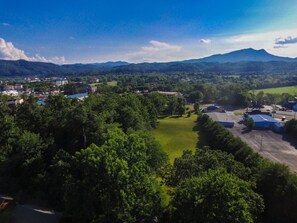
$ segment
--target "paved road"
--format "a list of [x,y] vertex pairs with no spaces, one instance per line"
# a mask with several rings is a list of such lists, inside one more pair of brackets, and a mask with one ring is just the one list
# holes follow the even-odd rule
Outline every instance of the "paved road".
[[236,136],[240,137],[244,141],[250,145],[252,149],[259,153],[264,157],[268,158],[274,162],[282,163],[288,165],[293,171],[297,172],[297,140],[292,138],[285,134],[278,134],[268,130],[253,130],[249,132],[244,131],[245,126],[243,124],[239,124],[240,120],[241,120],[241,116],[237,116],[233,115],[233,117],[236,123],[234,127],[229,130]]

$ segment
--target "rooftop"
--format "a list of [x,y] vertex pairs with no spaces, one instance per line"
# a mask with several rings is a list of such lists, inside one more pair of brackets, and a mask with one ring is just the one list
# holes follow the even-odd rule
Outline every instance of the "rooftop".
[[66,97],[71,99],[78,98],[79,99],[84,98],[88,96],[88,93],[77,93],[79,94],[67,95]]
[[254,122],[272,122],[277,123],[278,121],[273,118],[272,117],[268,115],[259,114],[257,115],[249,115],[249,118],[252,118]]
[[222,112],[212,112],[210,113],[206,113],[214,120],[220,122],[230,122],[234,123],[233,119],[226,113]]

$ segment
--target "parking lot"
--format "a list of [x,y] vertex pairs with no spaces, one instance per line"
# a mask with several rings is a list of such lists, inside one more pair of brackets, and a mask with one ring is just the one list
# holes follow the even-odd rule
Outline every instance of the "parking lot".
[[[245,126],[243,123],[242,115],[248,110],[245,108],[240,108],[232,106],[223,106],[226,112],[228,117],[235,122],[234,128],[226,128],[235,136],[239,137],[251,147],[255,151],[274,162],[282,163],[288,166],[295,172],[297,172],[297,139],[293,138],[287,134],[282,134],[276,133],[270,130],[257,130],[247,131]],[[292,111],[280,111],[278,110],[274,112],[273,111],[272,116],[279,121],[284,117],[286,118],[286,121],[297,117],[296,112]],[[207,104],[202,107],[206,108]],[[262,111],[266,111],[265,109],[261,109]]]
[[[234,111],[228,111],[229,115],[233,118],[235,122],[235,126],[232,128],[228,128],[234,135],[239,137],[245,142],[250,145],[253,150],[259,153],[264,157],[269,159],[274,162],[282,163],[288,165],[293,171],[297,172],[297,140],[293,138],[286,134],[279,134],[274,132],[270,130],[258,130],[246,131],[245,125],[242,122],[242,115],[234,115]],[[294,112],[281,112],[277,114],[280,116],[285,116],[289,118],[294,118]]]
[[277,112],[273,114],[273,117],[277,119],[281,119],[282,117],[286,117],[287,120],[290,120],[294,118],[297,118],[297,116],[296,112],[290,111],[275,111]]

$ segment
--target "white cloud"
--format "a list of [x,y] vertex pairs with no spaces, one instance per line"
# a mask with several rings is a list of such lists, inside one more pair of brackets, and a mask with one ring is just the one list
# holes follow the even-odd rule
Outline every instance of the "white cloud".
[[[287,57],[297,57],[297,44],[275,44],[276,39],[279,37],[286,37],[291,36],[293,40],[297,35],[297,28],[292,29],[287,29],[265,32],[243,33],[235,35],[217,35],[209,36],[201,41],[197,38],[189,38],[181,39],[177,42],[174,43],[170,42],[163,42],[155,40],[149,41],[148,43],[141,45],[136,45],[133,43],[130,45],[126,45],[122,48],[117,48],[112,46],[95,58],[95,61],[119,60],[123,60],[135,63],[144,62],[166,62],[200,58],[216,54],[227,53],[236,50],[249,48],[260,49],[264,49],[272,54]],[[211,40],[210,44],[204,44],[205,40],[209,40]],[[91,57],[87,61],[92,59]]]
[[15,47],[12,42],[7,42],[2,38],[0,38],[0,59],[9,60],[17,60],[21,59],[29,61],[35,61],[46,62],[57,63],[62,64],[60,63],[65,63],[65,58],[64,56],[60,57],[56,57],[48,58],[41,56],[38,54],[32,57],[27,56],[24,51]]
[[150,45],[141,47],[141,50],[127,54],[127,60],[137,62],[143,62],[164,61],[170,61],[175,59],[176,57],[177,52],[181,51],[182,47],[178,45],[175,45],[164,42],[156,41],[157,40],[152,40],[148,42],[150,43]]
[[37,53],[34,57],[30,57],[29,60],[31,61],[38,62],[42,62],[53,63],[62,64],[66,62],[65,58],[64,56],[60,57],[57,56],[49,58],[44,58],[46,57],[41,56],[38,54]]
[[211,40],[209,39],[200,39],[200,41],[199,42],[203,44],[210,44],[211,42]]
[[258,41],[263,39],[263,34],[246,34],[244,35],[240,35],[228,37],[226,40],[227,43],[248,43]]
[[[281,56],[293,57],[297,57],[297,44],[292,44],[296,39],[291,37],[297,33],[297,29],[286,29],[282,30],[278,30],[267,32],[257,33],[253,33],[231,36],[221,39],[221,46],[234,49],[236,46],[236,49],[249,48],[264,49],[273,54]],[[287,38],[278,38],[281,36],[287,36]]]
[[152,52],[169,51],[179,51],[181,50],[181,46],[173,45],[169,44],[169,43],[157,41],[155,40],[151,40],[150,43],[151,44],[150,46],[146,46],[142,47],[142,50],[146,52]]
[[50,58],[51,62],[55,63],[62,64],[66,62],[66,60],[64,56],[58,57],[59,56],[54,56],[56,57],[52,57],[51,60]]
[[285,45],[288,44],[296,44],[297,42],[297,37],[293,38],[292,36],[289,36],[285,38],[280,37],[275,40],[275,44]]
[[[157,41],[150,41],[150,45],[141,47],[140,50],[126,55],[125,59],[132,62],[156,62],[154,61],[162,62],[173,61],[204,57],[220,53],[225,53],[236,50],[248,48],[260,49],[264,49],[270,53],[276,55],[297,58],[297,44],[292,44],[296,41],[297,28],[293,29],[289,29],[277,30],[266,32],[251,33],[225,36],[214,36],[208,39],[202,39],[198,42],[202,43],[197,45],[197,39],[187,39],[180,41],[178,45],[174,45]],[[276,44],[277,41],[284,44]],[[278,39],[280,36],[285,38]]]
[[70,41],[71,40],[75,40],[75,37],[71,36],[69,36]]
[[16,60],[20,59],[29,60],[29,59],[26,55],[24,51],[14,47],[13,43],[9,42],[6,42],[4,39],[0,38],[0,58],[8,60]]
[[281,45],[276,45],[272,47],[275,49],[287,48],[287,46]]
[[1,24],[2,26],[6,26],[6,27],[10,26],[10,24],[5,22],[2,22]]

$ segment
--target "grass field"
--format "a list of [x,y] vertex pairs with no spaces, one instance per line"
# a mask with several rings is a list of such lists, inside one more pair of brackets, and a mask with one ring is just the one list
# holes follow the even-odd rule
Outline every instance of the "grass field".
[[255,90],[255,92],[256,94],[261,91],[262,91],[267,94],[268,93],[273,94],[277,94],[288,93],[293,95],[297,95],[297,86],[287,86],[289,87],[285,87],[271,88],[261,89]]
[[106,85],[111,86],[117,86],[117,81],[111,81],[106,83],[108,84]]
[[101,84],[102,83],[93,83],[89,84],[91,87],[97,86]]
[[174,159],[182,155],[183,150],[190,150],[195,151],[196,145],[198,141],[198,135],[197,131],[193,131],[197,117],[197,115],[192,114],[190,118],[183,117],[177,118],[173,117],[169,117],[159,120],[159,124],[157,129],[153,130],[153,134],[157,141],[159,141],[168,155],[171,163],[173,163]]

